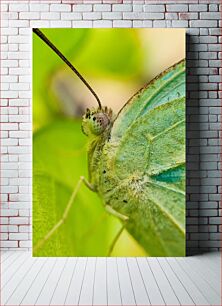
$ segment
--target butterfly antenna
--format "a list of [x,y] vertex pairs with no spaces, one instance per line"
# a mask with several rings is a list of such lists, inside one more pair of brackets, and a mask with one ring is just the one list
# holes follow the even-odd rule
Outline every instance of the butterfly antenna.
[[90,91],[96,99],[98,103],[100,110],[102,107],[101,102],[99,98],[92,88],[89,84],[79,72],[69,61],[57,48],[39,29],[35,28],[34,27],[33,32],[40,38],[56,53],[70,68],[79,78],[86,86]]

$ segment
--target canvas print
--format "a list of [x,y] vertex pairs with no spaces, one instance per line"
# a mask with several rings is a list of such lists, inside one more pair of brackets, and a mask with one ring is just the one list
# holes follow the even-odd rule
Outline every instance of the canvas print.
[[181,29],[33,29],[33,256],[185,256],[185,73],[185,31]]

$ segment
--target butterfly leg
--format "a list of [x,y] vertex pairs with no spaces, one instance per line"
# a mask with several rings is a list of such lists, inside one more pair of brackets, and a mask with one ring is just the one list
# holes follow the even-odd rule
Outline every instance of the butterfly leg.
[[121,225],[121,227],[117,233],[109,249],[107,257],[108,256],[110,256],[112,252],[115,245],[124,229],[127,221],[129,218],[129,217],[118,212],[111,207],[112,206],[106,205],[105,208],[108,213],[111,214],[116,217],[122,220],[124,222]]
[[110,205],[106,205],[105,207],[106,211],[114,216],[119,218],[124,221],[126,221],[130,218],[129,217],[120,213],[113,209]]
[[44,244],[56,231],[65,221],[67,217],[73,202],[80,188],[82,183],[84,183],[90,190],[95,191],[95,189],[93,185],[88,182],[85,178],[86,177],[81,176],[74,189],[69,200],[65,209],[62,217],[52,228],[44,237],[44,238],[39,241],[33,249],[33,253],[34,252],[44,245]]
[[89,188],[91,191],[96,192],[96,188],[93,186],[95,185],[93,185],[89,182],[88,182],[84,176],[81,176],[80,178],[87,188]]
[[110,247],[109,248],[108,254],[107,255],[108,257],[112,255],[111,254],[115,245],[124,229],[125,229],[125,224],[126,220],[123,225],[122,223],[120,230],[117,232],[117,233]]

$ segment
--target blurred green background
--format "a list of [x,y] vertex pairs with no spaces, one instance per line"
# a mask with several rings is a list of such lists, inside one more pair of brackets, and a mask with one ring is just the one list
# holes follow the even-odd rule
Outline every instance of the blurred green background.
[[[81,175],[88,176],[86,147],[87,137],[81,132],[81,118],[85,111],[86,107],[96,106],[96,101],[89,91],[79,79],[43,41],[33,34],[33,247],[51,229],[61,217],[71,194]],[[73,64],[87,80],[101,99],[103,104],[113,108],[115,114],[126,101],[150,80],[150,79],[185,55],[185,44],[181,39],[180,30],[114,29],[42,29],[42,31]],[[106,256],[110,246],[120,226],[120,222],[105,212],[102,201],[97,195],[90,191],[83,185],[80,190],[66,221],[48,241],[32,255],[37,256]],[[112,251],[112,256],[149,256],[125,230]],[[171,49],[173,40],[177,51]]]

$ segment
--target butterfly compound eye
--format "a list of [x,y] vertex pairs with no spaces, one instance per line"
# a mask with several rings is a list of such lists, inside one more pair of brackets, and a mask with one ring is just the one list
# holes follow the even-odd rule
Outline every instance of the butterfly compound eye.
[[107,114],[102,112],[91,112],[87,111],[85,115],[83,116],[82,129],[85,135],[86,134],[88,137],[91,133],[91,135],[98,135],[102,134],[107,127],[110,123],[110,120]]

